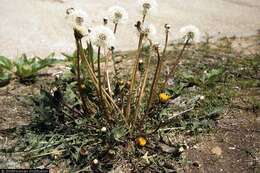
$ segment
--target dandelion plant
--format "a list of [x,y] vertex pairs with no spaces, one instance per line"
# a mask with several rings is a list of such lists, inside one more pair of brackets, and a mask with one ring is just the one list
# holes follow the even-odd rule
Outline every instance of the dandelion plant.
[[[71,8],[67,10],[67,17],[72,23],[72,28],[74,29],[77,48],[77,80],[82,101],[83,108],[88,109],[89,99],[85,99],[80,87],[82,84],[81,73],[83,76],[88,76],[94,86],[99,101],[98,105],[100,113],[104,114],[108,122],[117,122],[118,114],[124,122],[127,128],[131,131],[135,127],[142,129],[142,125],[150,114],[150,110],[154,105],[157,97],[162,104],[169,102],[168,101],[172,97],[166,93],[159,93],[159,83],[166,58],[166,54],[170,38],[170,25],[165,23],[165,37],[163,46],[157,43],[158,37],[155,26],[149,22],[147,17],[155,11],[158,5],[155,0],[138,0],[139,8],[141,12],[141,20],[137,22],[135,26],[137,31],[138,43],[136,52],[128,79],[125,82],[119,79],[118,74],[114,59],[116,46],[115,44],[117,31],[118,31],[120,24],[126,23],[128,16],[127,12],[123,7],[117,6],[110,7],[107,12],[107,17],[103,17],[103,25],[95,26],[90,26],[86,24],[84,19],[87,15],[81,11]],[[165,80],[167,82],[169,75],[173,73],[180,61],[186,48],[189,44],[198,40],[199,36],[199,30],[192,26],[188,26],[180,30],[181,39],[184,43],[181,51],[172,67],[172,71],[166,75]],[[108,71],[108,64],[111,59],[112,61],[115,73],[113,79]],[[154,73],[151,69],[151,61],[155,56],[157,62]],[[83,48],[82,38],[85,37],[87,41],[87,49]],[[93,52],[97,51],[97,62],[93,62]],[[113,28],[109,29],[109,23],[113,23]],[[85,70],[79,69],[82,64]],[[111,83],[111,79],[117,80]],[[101,63],[105,62],[104,67]]]

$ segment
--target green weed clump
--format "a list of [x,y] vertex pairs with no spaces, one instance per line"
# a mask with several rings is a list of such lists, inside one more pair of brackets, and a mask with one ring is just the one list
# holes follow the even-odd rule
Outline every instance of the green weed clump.
[[60,61],[54,58],[54,53],[53,53],[48,56],[47,57],[42,59],[38,57],[30,58],[29,58],[24,54],[16,60],[15,61],[11,61],[11,60],[3,56],[0,56],[0,86],[3,86],[9,83],[12,78],[13,73],[17,78],[18,78],[21,83],[31,83],[35,81],[39,71],[43,69]]

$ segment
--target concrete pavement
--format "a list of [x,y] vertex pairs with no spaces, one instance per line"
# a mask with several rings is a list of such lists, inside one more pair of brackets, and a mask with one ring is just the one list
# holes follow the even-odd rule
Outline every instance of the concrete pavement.
[[[74,48],[74,43],[72,31],[64,18],[66,9],[70,7],[79,8],[86,11],[89,15],[91,25],[93,26],[102,23],[102,19],[107,9],[114,4],[118,4],[126,8],[129,13],[129,22],[125,25],[119,26],[117,49],[123,50],[136,49],[136,44],[135,29],[133,26],[140,17],[135,0],[51,0],[0,0],[0,54],[14,58],[23,53],[34,55],[45,56],[51,52],[71,52]],[[246,36],[255,34],[260,27],[260,0],[158,0],[159,9],[156,15],[150,17],[149,20],[156,25],[159,34],[158,38],[163,38],[163,25],[167,23],[171,24],[173,29],[173,34],[183,26],[190,24],[196,25],[203,33],[207,31],[210,35],[218,37],[224,35],[231,36],[235,35],[240,36]]]

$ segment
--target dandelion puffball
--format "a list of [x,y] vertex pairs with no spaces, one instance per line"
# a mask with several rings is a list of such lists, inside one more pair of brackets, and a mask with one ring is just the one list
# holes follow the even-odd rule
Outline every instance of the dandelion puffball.
[[154,39],[155,39],[157,33],[156,28],[153,24],[148,24],[144,23],[146,24],[142,25],[141,30],[143,31],[140,31],[144,34],[145,38],[148,38],[153,40]]
[[138,0],[138,3],[141,9],[143,15],[148,15],[149,13],[153,13],[157,11],[158,4],[157,4],[156,0]]
[[185,43],[190,36],[191,41],[190,39],[191,43],[192,41],[194,42],[198,42],[200,41],[200,37],[201,35],[200,31],[197,27],[192,25],[187,25],[189,26],[182,27],[179,32],[180,34],[180,38],[185,40],[184,41]]
[[102,25],[94,28],[93,29],[91,33],[90,38],[93,44],[98,47],[105,48],[112,48],[110,47],[115,46],[115,36],[112,30]]
[[87,24],[88,15],[83,11],[79,9],[77,10],[73,8],[69,8],[68,10],[67,8],[66,15],[67,13],[66,18],[69,23],[73,28],[74,29],[78,30],[83,36],[87,34],[88,33],[87,30],[86,26]]
[[112,22],[116,24],[121,23],[126,23],[128,19],[128,15],[127,11],[123,8],[119,6],[113,6],[108,9],[108,14],[109,18]]

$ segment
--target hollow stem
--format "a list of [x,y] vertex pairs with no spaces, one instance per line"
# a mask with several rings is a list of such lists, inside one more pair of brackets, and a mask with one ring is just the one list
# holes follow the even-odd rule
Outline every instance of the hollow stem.
[[112,49],[111,48],[112,60],[114,70],[116,82],[118,79],[118,70],[116,66],[116,63],[114,54],[114,50]]
[[88,46],[88,50],[91,62],[91,66],[93,71],[95,71],[94,62],[94,60],[93,53],[90,53],[92,51],[93,52],[93,47],[91,41],[90,41]]
[[144,13],[143,16],[142,20],[142,24],[144,24],[146,17],[146,13]]
[[[149,111],[153,100],[152,101],[154,94],[156,85],[158,80],[159,72],[161,61],[161,57],[159,51],[159,50],[160,49],[156,48],[157,57],[158,59],[156,69],[152,83],[150,91],[150,94],[148,99],[147,104],[146,114],[148,114]],[[143,118],[144,120],[145,115]]]
[[131,75],[131,80],[129,92],[127,100],[127,103],[125,115],[126,119],[129,120],[129,115],[131,112],[131,100],[135,84],[136,79],[136,75],[138,67],[138,65],[140,57],[142,44],[143,38],[143,34],[140,33],[139,41],[138,46],[137,54],[134,64]]
[[191,39],[191,37],[188,37],[188,38],[184,44],[182,49],[178,57],[173,65],[172,70],[167,74],[164,82],[164,86],[166,86],[167,82],[169,79],[170,75],[175,73],[177,66],[180,62],[181,58],[182,58],[186,48],[188,45]]
[[118,25],[118,23],[115,23],[114,28],[114,34],[116,34]]
[[151,55],[149,55],[149,56],[146,63],[145,72],[144,76],[143,81],[140,88],[141,88],[140,90],[137,98],[135,111],[134,118],[134,122],[132,123],[135,123],[137,119],[138,115],[139,117],[141,103],[144,95],[145,88],[147,84],[147,82],[149,70],[150,63],[151,59]]
[[112,96],[112,91],[110,82],[110,78],[108,68],[108,59],[106,56],[105,61],[105,71],[107,83],[108,89],[110,96]]
[[[98,94],[99,92],[99,88],[98,81],[97,77],[96,77],[94,72],[91,68],[91,66],[87,60],[87,59],[84,53],[83,52],[83,48],[81,43],[80,48],[81,57],[85,60],[83,61],[87,63],[83,64],[86,65],[86,69],[95,87],[97,91]],[[105,90],[105,89],[101,87],[102,89],[103,94],[104,92],[103,98],[110,111],[114,110],[112,109],[114,108],[121,116],[122,114],[122,113],[118,106],[116,105],[114,101]]]
[[169,32],[170,31],[166,30],[165,43],[163,53],[161,58],[158,47],[157,46],[156,51],[158,59],[158,60],[156,68],[156,70],[152,84],[151,88],[150,93],[147,104],[146,114],[148,113],[151,107],[151,105],[153,101],[154,93],[155,93],[157,88],[158,82],[160,75],[162,66],[165,59],[167,48],[168,44]]
[[98,88],[99,86],[98,92],[99,90],[100,104],[102,105],[101,107],[102,109],[103,104],[102,87],[101,79],[101,75],[100,60],[101,49],[102,48],[98,47]]
[[80,67],[80,45],[81,41],[78,35],[78,32],[76,31],[74,31],[75,38],[76,42],[77,54],[77,65],[76,63],[77,77],[78,89],[79,93],[82,103],[83,110],[86,115],[87,111],[87,106],[85,98],[84,98],[82,89],[81,84],[82,86],[80,75],[80,70],[81,72]]

